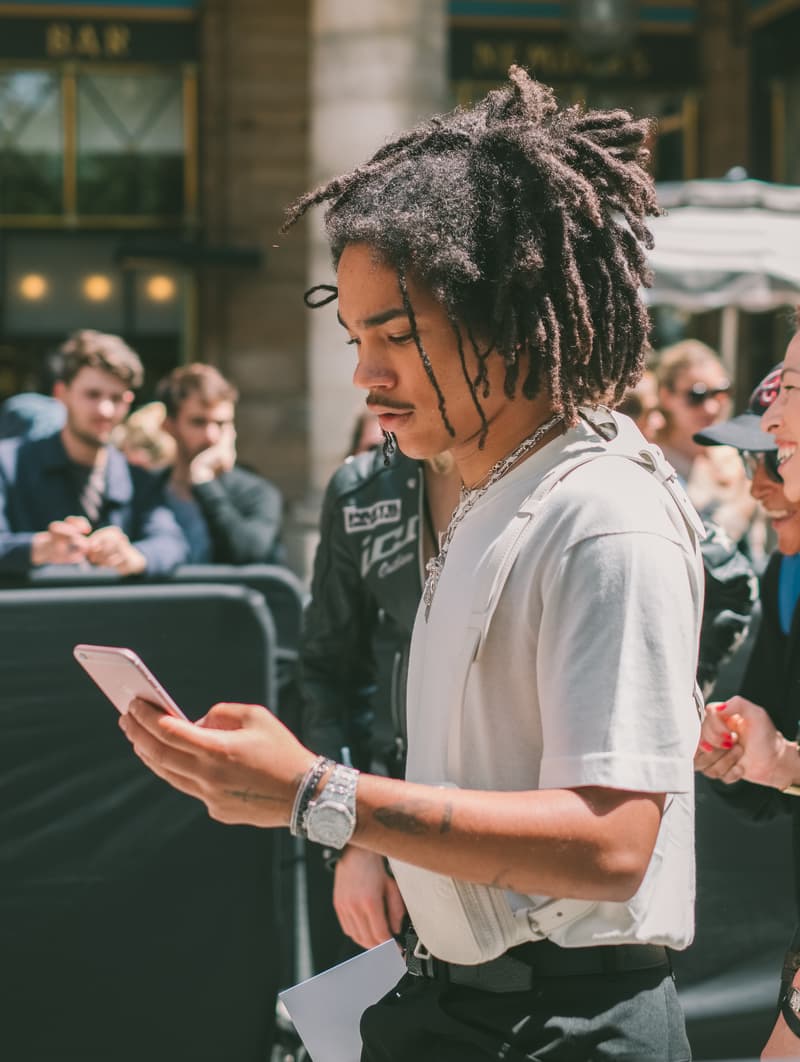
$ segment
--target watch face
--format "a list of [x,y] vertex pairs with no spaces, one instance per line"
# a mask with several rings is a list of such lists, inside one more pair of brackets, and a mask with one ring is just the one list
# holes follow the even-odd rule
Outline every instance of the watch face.
[[306,829],[309,839],[317,843],[341,849],[349,841],[355,826],[355,817],[352,813],[344,804],[333,801],[326,801],[321,803],[314,804],[309,808],[306,818]]

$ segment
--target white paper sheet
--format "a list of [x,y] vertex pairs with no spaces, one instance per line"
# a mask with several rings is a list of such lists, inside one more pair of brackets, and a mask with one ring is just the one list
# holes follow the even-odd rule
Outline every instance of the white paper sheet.
[[362,1012],[392,988],[405,972],[405,965],[396,942],[391,940],[280,993],[281,998],[313,1062],[359,1062],[361,1047],[359,1025]]

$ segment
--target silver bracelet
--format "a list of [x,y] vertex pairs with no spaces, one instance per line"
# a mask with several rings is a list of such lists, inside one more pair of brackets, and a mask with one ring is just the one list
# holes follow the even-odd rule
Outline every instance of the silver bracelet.
[[320,755],[309,768],[300,783],[297,790],[293,804],[289,826],[290,831],[293,836],[305,838],[304,820],[307,807],[318,785],[326,770],[334,765],[334,761],[324,756]]

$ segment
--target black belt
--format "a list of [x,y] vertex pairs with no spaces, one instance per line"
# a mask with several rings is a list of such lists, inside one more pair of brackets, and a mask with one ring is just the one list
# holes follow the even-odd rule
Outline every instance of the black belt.
[[602,945],[564,949],[549,940],[530,942],[516,946],[497,958],[477,965],[462,965],[445,962],[428,955],[418,955],[416,933],[408,932],[405,956],[408,972],[413,975],[498,993],[530,990],[539,978],[622,973],[669,965],[666,949],[662,946],[642,944]]

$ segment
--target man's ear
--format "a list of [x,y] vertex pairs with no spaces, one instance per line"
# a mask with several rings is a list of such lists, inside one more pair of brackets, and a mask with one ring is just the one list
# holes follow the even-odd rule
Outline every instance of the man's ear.
[[53,384],[52,391],[52,395],[57,399],[66,405],[66,397],[68,389],[68,385],[62,380],[58,380]]

